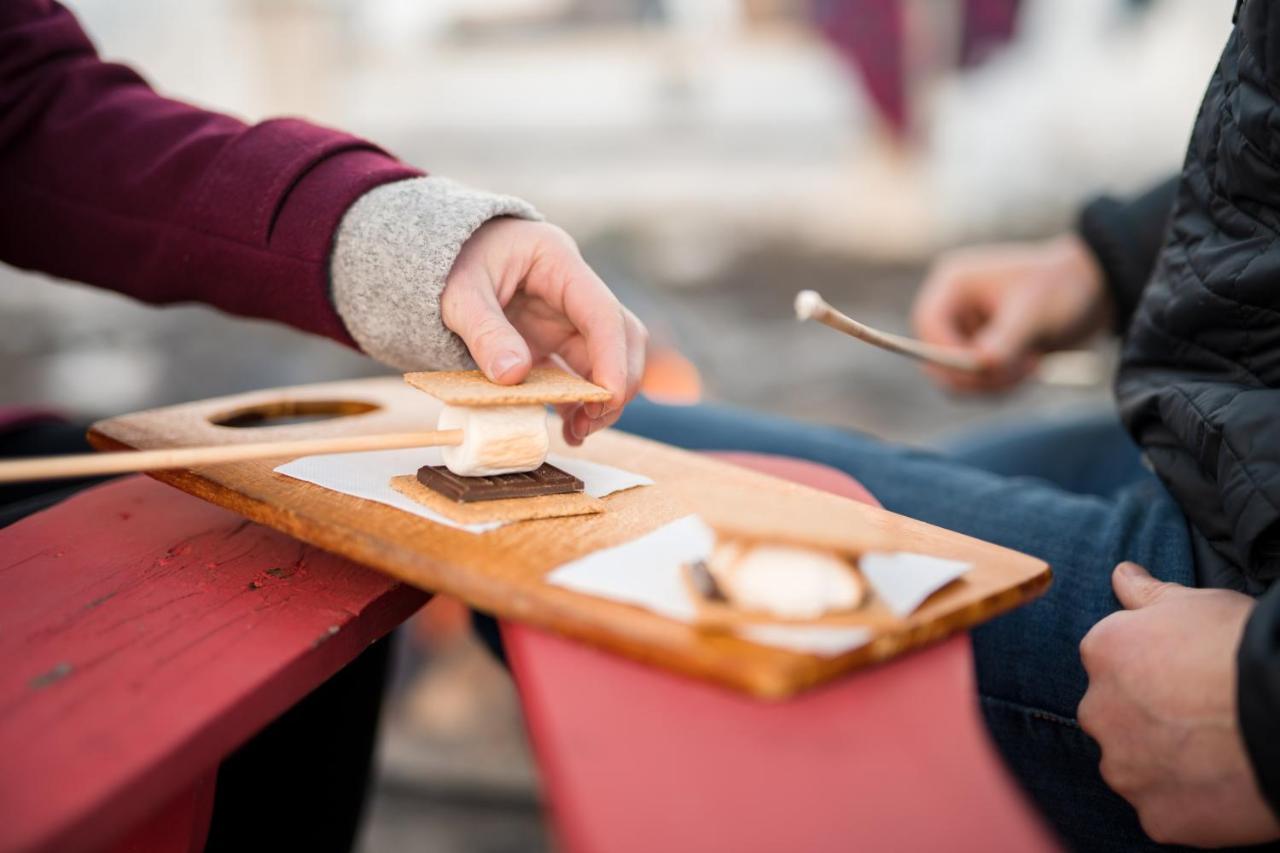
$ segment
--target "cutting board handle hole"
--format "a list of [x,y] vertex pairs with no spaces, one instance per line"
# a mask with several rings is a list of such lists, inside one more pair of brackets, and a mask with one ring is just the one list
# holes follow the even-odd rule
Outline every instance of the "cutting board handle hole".
[[207,420],[216,426],[235,428],[254,428],[306,424],[365,414],[381,409],[377,404],[361,401],[339,400],[279,400],[235,409],[210,416]]

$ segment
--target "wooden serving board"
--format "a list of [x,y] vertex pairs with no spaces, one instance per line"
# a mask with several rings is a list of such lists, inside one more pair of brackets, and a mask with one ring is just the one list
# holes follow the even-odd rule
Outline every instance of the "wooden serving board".
[[[479,535],[445,527],[382,504],[365,501],[273,472],[285,459],[228,463],[191,470],[157,472],[157,479],[312,544],[350,558],[423,589],[451,594],[484,612],[548,629],[630,657],[769,698],[783,698],[862,666],[881,661],[986,620],[1039,595],[1050,583],[1049,567],[1038,559],[856,502],[640,438],[608,430],[589,439],[583,448],[567,448],[553,432],[553,452],[586,458],[650,476],[656,483],[606,497],[607,511],[601,515],[522,522]],[[563,563],[635,538],[693,511],[709,522],[837,543],[850,548],[909,550],[972,562],[975,567],[962,579],[938,593],[898,626],[876,628],[874,641],[843,656],[825,658],[756,645],[726,634],[709,634],[643,610],[546,584],[543,575]],[[433,428],[439,403],[396,377],[329,383],[255,392],[127,415],[95,424],[88,437],[98,449],[144,449]],[[232,427],[221,423],[253,423],[257,417],[339,411],[346,416],[309,423]]]

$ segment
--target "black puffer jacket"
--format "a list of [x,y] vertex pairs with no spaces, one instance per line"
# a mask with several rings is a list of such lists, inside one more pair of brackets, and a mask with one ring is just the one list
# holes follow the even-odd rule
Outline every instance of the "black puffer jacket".
[[[1082,217],[1081,230],[1106,269],[1127,331],[1115,392],[1128,428],[1193,524],[1200,584],[1241,590],[1260,597],[1238,655],[1240,720],[1257,775],[1273,807],[1280,813],[1280,584],[1274,583],[1280,575],[1280,2],[1247,0],[1237,6],[1236,25],[1208,88],[1180,179],[1128,205],[1107,199],[1093,203]],[[1165,237],[1157,256],[1153,233]]]

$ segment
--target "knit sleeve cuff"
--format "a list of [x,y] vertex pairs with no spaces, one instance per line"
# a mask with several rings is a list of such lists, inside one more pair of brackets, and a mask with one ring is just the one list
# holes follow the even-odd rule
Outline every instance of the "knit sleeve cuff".
[[398,370],[469,369],[475,366],[463,341],[443,324],[440,301],[448,276],[465,242],[485,222],[503,215],[538,221],[542,217],[531,205],[517,198],[480,191],[440,177],[424,177],[382,185],[364,194],[346,212],[338,229],[330,265],[333,303],[351,336],[366,354]]

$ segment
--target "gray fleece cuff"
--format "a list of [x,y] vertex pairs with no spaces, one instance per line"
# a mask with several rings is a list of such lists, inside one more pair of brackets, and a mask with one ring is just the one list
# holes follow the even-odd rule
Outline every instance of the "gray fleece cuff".
[[330,267],[333,303],[352,337],[366,354],[398,370],[467,369],[476,367],[463,341],[444,326],[439,302],[449,274],[464,242],[485,222],[500,215],[540,220],[537,210],[521,199],[475,190],[441,177],[424,177],[384,184],[364,194],[348,209],[339,226]]

